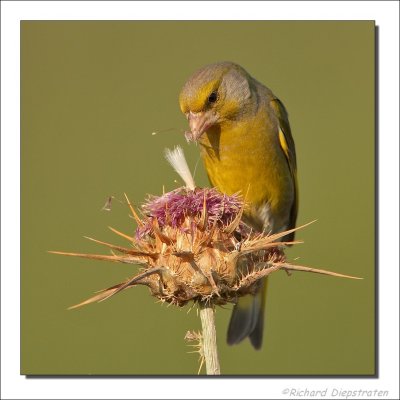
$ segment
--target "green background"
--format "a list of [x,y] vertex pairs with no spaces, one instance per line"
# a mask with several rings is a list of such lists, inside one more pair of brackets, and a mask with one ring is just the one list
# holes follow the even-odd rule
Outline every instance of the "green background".
[[[316,223],[299,232],[297,237],[306,242],[290,249],[287,256],[298,263],[364,277],[362,282],[296,272],[289,279],[284,272],[272,275],[268,299],[264,345],[261,351],[254,351],[247,340],[234,348],[224,344],[231,306],[217,310],[218,343],[223,374],[304,374],[308,375],[355,374],[375,374],[374,311],[374,27],[373,21],[345,22],[277,21],[239,22],[181,22],[165,21],[97,22],[23,21],[21,25],[21,211],[22,215],[21,344],[21,374],[197,374],[198,358],[184,342],[185,331],[200,328],[196,311],[158,305],[145,287],[136,287],[102,303],[71,311],[66,308],[90,296],[96,291],[136,274],[136,266],[70,258],[49,254],[47,249],[95,253],[108,251],[84,239],[84,235],[124,245],[106,226],[132,234],[134,227],[126,206],[120,202],[125,191],[133,202],[140,204],[148,193],[157,194],[177,187],[177,177],[163,157],[163,149],[181,143],[192,170],[198,160],[198,148],[185,142],[182,133],[187,127],[177,103],[178,93],[188,76],[196,69],[208,63],[225,60],[235,61],[243,66],[257,79],[271,88],[287,107],[297,148],[300,194],[299,225],[318,218]],[[200,162],[195,177],[198,186],[209,185]],[[100,210],[110,194],[116,197],[111,212]],[[155,130],[167,130],[153,136]]]

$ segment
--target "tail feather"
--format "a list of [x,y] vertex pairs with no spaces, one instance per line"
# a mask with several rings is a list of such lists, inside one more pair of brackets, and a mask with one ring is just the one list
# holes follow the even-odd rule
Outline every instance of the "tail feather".
[[238,344],[248,336],[252,344],[255,349],[260,349],[262,344],[264,319],[264,315],[266,291],[266,282],[255,295],[242,297],[234,307],[228,329],[227,338],[227,343],[230,345]]
[[266,297],[268,280],[267,278],[263,281],[263,286],[259,292],[262,294],[258,296],[260,304],[258,308],[258,314],[256,317],[256,323],[252,331],[249,335],[250,342],[256,350],[261,349],[263,340],[264,318],[264,314],[266,301]]
[[238,344],[248,336],[252,331],[256,323],[254,308],[253,303],[253,296],[248,296],[245,298],[241,298],[238,303],[234,307],[231,317],[228,329],[227,338],[227,343],[230,345]]

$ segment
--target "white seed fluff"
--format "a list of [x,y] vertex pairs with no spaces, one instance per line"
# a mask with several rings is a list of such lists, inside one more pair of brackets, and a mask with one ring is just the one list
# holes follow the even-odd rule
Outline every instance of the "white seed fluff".
[[174,150],[165,149],[165,156],[167,160],[183,180],[187,188],[194,190],[195,188],[195,184],[194,179],[186,161],[183,150],[180,146],[176,146]]

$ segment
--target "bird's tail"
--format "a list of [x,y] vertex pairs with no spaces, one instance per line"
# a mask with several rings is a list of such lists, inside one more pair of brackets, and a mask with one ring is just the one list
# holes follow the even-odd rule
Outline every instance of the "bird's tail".
[[260,349],[262,345],[266,294],[267,290],[267,277],[263,281],[262,285],[255,295],[250,295],[242,297],[234,307],[229,324],[227,336],[227,344],[232,345],[237,344],[247,337],[249,337],[251,343],[256,350]]

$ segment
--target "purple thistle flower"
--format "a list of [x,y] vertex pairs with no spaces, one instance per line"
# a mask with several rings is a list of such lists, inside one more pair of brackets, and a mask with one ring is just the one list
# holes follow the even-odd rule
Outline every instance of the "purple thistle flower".
[[149,218],[143,227],[137,227],[136,234],[138,240],[151,232],[153,219],[157,219],[158,224],[161,229],[166,226],[170,226],[174,228],[179,228],[183,223],[186,216],[197,217],[202,214],[204,206],[204,200],[207,213],[207,223],[210,225],[216,222],[223,226],[228,225],[237,215],[240,211],[242,206],[242,200],[238,194],[230,196],[221,193],[214,188],[197,188],[193,191],[186,188],[179,188],[160,196],[151,196],[148,200],[142,207],[143,213]]

